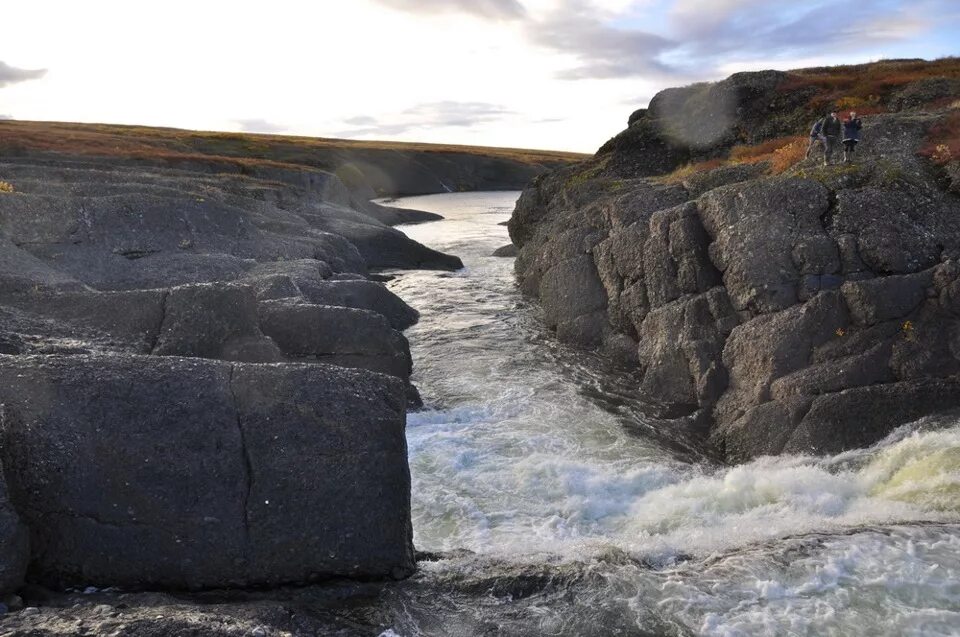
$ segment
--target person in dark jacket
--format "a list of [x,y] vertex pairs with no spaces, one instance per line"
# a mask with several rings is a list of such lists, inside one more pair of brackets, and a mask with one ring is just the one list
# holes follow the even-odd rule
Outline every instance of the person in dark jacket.
[[810,136],[808,148],[806,154],[808,159],[818,143],[822,143],[822,138],[821,133],[825,118],[819,118],[813,125],[810,132]]
[[837,118],[836,112],[832,112],[825,118],[821,133],[824,139],[824,165],[830,165],[834,151],[838,144],[843,127],[841,121]]
[[860,131],[862,127],[861,120],[856,117],[856,112],[851,111],[848,118],[843,123],[844,162],[848,163],[854,153],[857,144],[860,138]]

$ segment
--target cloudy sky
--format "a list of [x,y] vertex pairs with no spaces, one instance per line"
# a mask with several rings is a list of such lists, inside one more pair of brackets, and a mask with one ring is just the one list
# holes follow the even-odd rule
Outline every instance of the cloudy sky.
[[802,3],[765,0],[320,0],[225,1],[173,0],[155,4],[114,0],[4,0],[0,52],[0,118],[147,124],[188,128],[594,151],[660,88],[726,76],[733,71],[858,62],[897,57],[937,57],[960,54],[960,0],[812,0]]

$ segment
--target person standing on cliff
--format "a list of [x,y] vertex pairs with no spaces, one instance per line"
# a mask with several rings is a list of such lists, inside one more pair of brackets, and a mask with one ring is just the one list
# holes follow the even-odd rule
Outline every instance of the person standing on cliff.
[[808,148],[806,153],[806,157],[809,158],[815,147],[818,143],[822,143],[822,138],[821,133],[825,119],[826,118],[820,117],[813,125],[810,132],[810,136]]
[[821,132],[824,138],[824,167],[830,164],[835,149],[838,143],[843,128],[842,123],[837,117],[835,111],[832,111],[824,120],[823,126]]
[[854,153],[857,144],[860,138],[860,131],[862,127],[861,120],[856,116],[856,112],[851,111],[848,118],[843,121],[843,127],[844,163],[849,163]]

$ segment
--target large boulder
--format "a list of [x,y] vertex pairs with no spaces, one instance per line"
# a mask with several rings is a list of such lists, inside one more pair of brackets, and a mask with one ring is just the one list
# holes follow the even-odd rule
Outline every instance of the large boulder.
[[404,330],[419,321],[419,313],[381,283],[367,280],[349,280],[339,281],[329,280],[321,282],[302,282],[299,286],[302,295],[309,302],[318,305],[334,305],[375,312],[383,316],[395,330]]
[[32,549],[29,579],[52,586],[102,585],[198,588],[299,583],[330,577],[402,577],[414,569],[410,520],[409,481],[404,433],[405,389],[401,381],[381,374],[317,365],[245,365],[193,359],[132,356],[0,357],[0,449],[13,505],[29,526]]
[[700,199],[698,208],[704,225],[711,238],[710,257],[723,274],[723,281],[736,308],[757,314],[782,310],[797,303],[802,274],[833,274],[840,268],[836,245],[826,234],[820,218],[830,207],[829,192],[820,184],[811,180],[774,178],[733,185],[709,192]]
[[643,322],[640,332],[639,360],[645,371],[641,385],[642,392],[651,399],[686,413],[691,413],[700,408],[709,408],[720,398],[727,386],[727,371],[720,360],[725,340],[739,320],[723,287],[717,287],[703,294],[686,296],[651,311]]
[[548,271],[540,284],[540,297],[544,307],[546,321],[549,326],[556,327],[561,324],[573,321],[581,316],[606,308],[606,294],[599,278],[592,258],[586,255],[561,262]]
[[244,285],[226,284],[183,285],[172,289],[165,296],[162,323],[152,353],[156,355],[188,356],[250,362],[277,362],[283,359],[277,346],[260,331],[256,296],[252,288]]
[[408,380],[412,369],[412,363],[407,340],[399,331],[393,330],[383,316],[374,312],[352,308],[294,302],[286,300],[260,302],[259,315],[261,329],[276,343],[287,359],[297,361],[313,361],[348,367],[363,368]]

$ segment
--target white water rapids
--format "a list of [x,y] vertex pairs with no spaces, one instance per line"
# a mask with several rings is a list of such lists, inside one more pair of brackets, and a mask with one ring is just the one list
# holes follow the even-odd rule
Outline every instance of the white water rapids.
[[[415,539],[418,549],[439,552],[468,549],[475,557],[444,559],[421,567],[437,579],[487,563],[537,565],[560,571],[577,564],[579,586],[519,607],[513,597],[501,598],[478,629],[481,610],[406,601],[410,617],[392,627],[395,634],[960,635],[960,425],[940,418],[905,427],[874,448],[825,458],[797,457],[764,458],[735,468],[717,465],[644,417],[629,375],[609,372],[594,356],[556,343],[538,320],[536,306],[523,299],[516,288],[512,260],[489,256],[510,239],[500,222],[508,220],[518,193],[469,193],[406,198],[389,204],[441,213],[446,220],[401,228],[409,236],[435,249],[461,256],[466,266],[461,272],[402,272],[390,287],[421,313],[421,321],[408,332],[415,364],[414,378],[427,407],[407,417]],[[450,613],[425,623],[423,615]]]

